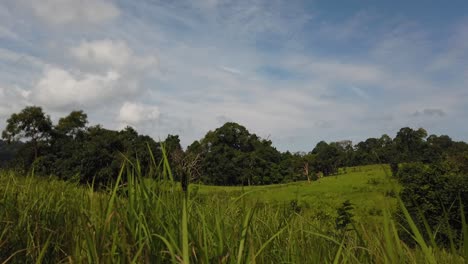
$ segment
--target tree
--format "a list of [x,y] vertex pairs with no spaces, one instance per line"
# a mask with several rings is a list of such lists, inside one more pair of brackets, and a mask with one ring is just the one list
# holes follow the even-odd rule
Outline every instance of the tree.
[[314,166],[317,171],[320,171],[326,176],[337,173],[338,169],[339,162],[340,156],[339,150],[337,144],[333,143],[329,144],[324,141],[320,141],[312,151],[311,153],[316,155],[315,162]]
[[22,140],[30,140],[34,151],[34,159],[37,159],[38,155],[39,143],[49,138],[52,130],[52,123],[49,116],[45,115],[41,107],[33,106],[25,107],[20,113],[14,113],[7,121],[7,125],[5,129],[2,133],[2,138],[9,142],[14,142]]
[[421,161],[424,155],[426,144],[425,138],[427,137],[427,132],[422,128],[415,130],[408,127],[405,127],[400,129],[396,136],[394,140],[396,149],[399,154],[399,158],[400,162],[408,162]]
[[304,156],[299,153],[295,153],[293,154],[288,151],[281,154],[281,159],[279,163],[279,169],[282,176],[282,181],[285,182],[297,181],[303,179],[304,173],[304,167],[305,163],[309,163],[309,174],[316,171],[311,167],[314,162],[315,155],[312,154]]
[[54,128],[60,133],[69,136],[73,137],[73,138],[77,136],[78,133],[83,132],[86,128],[87,122],[88,124],[87,115],[81,110],[79,111],[73,111],[67,116],[59,119],[58,125]]
[[88,132],[84,140],[79,152],[75,152],[73,156],[73,160],[77,169],[81,174],[81,181],[85,183],[94,182],[96,186],[105,186],[110,182],[114,181],[117,176],[124,158],[119,153],[125,153],[124,143],[119,136],[119,132],[105,129],[99,126],[94,126],[89,128],[88,127]]
[[281,155],[272,145],[272,141],[261,139],[256,135],[249,132],[245,127],[233,122],[228,122],[221,127],[213,131],[209,131],[199,142],[195,142],[188,148],[187,153],[195,154],[199,154],[200,160],[202,179],[203,183],[221,185],[256,184],[265,184],[281,182],[283,179],[281,172],[281,166],[277,165],[281,162]]

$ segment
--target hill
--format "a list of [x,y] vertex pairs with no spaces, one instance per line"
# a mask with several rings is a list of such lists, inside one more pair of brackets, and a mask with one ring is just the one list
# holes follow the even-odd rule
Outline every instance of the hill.
[[339,175],[323,177],[316,181],[309,182],[303,181],[285,184],[280,184],[261,186],[231,187],[220,186],[192,185],[199,193],[206,194],[216,194],[222,196],[236,197],[244,193],[249,200],[264,203],[281,205],[288,204],[295,202],[309,214],[325,214],[330,216],[335,214],[336,210],[344,201],[348,200],[355,206],[355,215],[358,220],[367,219],[382,220],[377,216],[382,216],[382,210],[388,209],[392,211],[396,205],[395,191],[399,188],[395,180],[389,177],[390,172],[388,165],[370,165],[347,168],[345,172],[342,168]]

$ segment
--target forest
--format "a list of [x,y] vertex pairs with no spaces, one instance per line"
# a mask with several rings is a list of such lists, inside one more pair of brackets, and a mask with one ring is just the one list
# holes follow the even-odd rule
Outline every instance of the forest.
[[87,114],[82,111],[73,111],[67,116],[60,118],[57,124],[52,124],[50,117],[40,107],[32,106],[10,116],[2,135],[3,141],[0,141],[0,163],[4,167],[19,169],[26,171],[34,167],[36,175],[52,175],[65,180],[73,179],[85,183],[106,184],[114,180],[124,159],[138,160],[142,171],[151,176],[151,163],[159,164],[162,160],[162,147],[164,149],[174,173],[174,177],[179,181],[186,175],[191,181],[211,185],[264,185],[307,180],[311,181],[323,176],[337,175],[339,168],[375,164],[390,164],[393,170],[397,170],[397,164],[411,163],[432,164],[441,164],[454,170],[467,171],[468,161],[468,143],[454,141],[447,135],[429,135],[425,129],[401,128],[393,139],[387,133],[378,138],[369,138],[354,145],[349,139],[330,143],[320,141],[313,149],[306,153],[302,152],[295,153],[278,151],[271,140],[261,138],[240,124],[229,122],[218,128],[207,133],[204,138],[194,142],[184,150],[181,145],[179,135],[168,135],[164,141],[158,142],[146,135],[141,135],[133,128],[129,126],[120,131],[109,130],[99,125],[88,126]]

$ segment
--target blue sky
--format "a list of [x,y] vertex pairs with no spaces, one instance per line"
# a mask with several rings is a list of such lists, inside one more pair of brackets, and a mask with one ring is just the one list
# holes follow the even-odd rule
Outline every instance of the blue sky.
[[180,134],[183,145],[187,145],[228,121],[236,121],[262,137],[271,139],[280,150],[310,151],[319,140],[333,141],[349,139],[355,142],[386,133],[393,137],[400,127],[425,127],[430,133],[447,134],[457,140],[468,141],[468,2],[459,0],[445,1],[356,1],[202,0],[198,1],[116,0],[6,0],[0,3],[0,128],[4,127],[7,117],[27,105],[41,105],[55,120],[75,109],[82,109],[88,113],[91,123],[118,129],[130,124],[143,133],[162,139],[168,134]]

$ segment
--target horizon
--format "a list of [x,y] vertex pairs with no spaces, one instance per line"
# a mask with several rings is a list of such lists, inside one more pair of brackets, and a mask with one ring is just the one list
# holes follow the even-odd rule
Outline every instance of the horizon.
[[387,133],[393,138],[401,127],[424,128],[430,134],[447,135],[456,141],[468,141],[468,25],[468,2],[456,0],[446,3],[355,1],[333,4],[328,1],[230,1],[216,0],[163,2],[159,1],[98,0],[60,1],[7,0],[0,5],[0,130],[4,128],[8,117],[28,105],[40,105],[54,121],[74,110],[82,110],[88,114],[90,123],[117,130],[129,125],[141,133],[162,140],[169,134],[179,135],[183,148],[226,122],[237,122],[260,137],[270,139],[279,151],[311,151],[319,141],[351,140],[355,143]]

